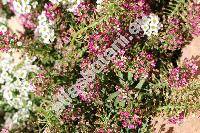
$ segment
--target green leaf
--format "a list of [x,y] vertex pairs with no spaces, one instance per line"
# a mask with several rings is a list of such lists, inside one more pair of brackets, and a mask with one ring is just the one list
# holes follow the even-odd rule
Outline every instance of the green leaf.
[[112,101],[110,100],[112,100],[119,95],[119,92],[118,91],[113,93],[108,97],[107,101],[108,100]]
[[118,74],[119,78],[123,79],[123,73],[120,71],[118,71]]
[[128,72],[128,80],[132,85],[133,81],[133,74],[130,72]]
[[146,80],[145,78],[141,79],[140,81],[135,88],[141,89],[144,84]]
[[119,108],[118,103],[119,105],[119,100],[120,99],[116,98],[114,104],[115,108],[119,109],[117,108]]
[[124,106],[125,108],[125,105],[126,101],[124,100],[119,102],[119,106],[123,108]]

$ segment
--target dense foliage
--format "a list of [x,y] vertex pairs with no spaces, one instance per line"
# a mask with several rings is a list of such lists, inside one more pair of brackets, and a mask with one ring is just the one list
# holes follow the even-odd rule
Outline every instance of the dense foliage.
[[[181,50],[187,45],[189,45],[193,38],[200,35],[200,1],[176,0],[59,0],[1,0],[0,5],[0,120],[2,132],[19,132],[30,133],[34,132],[53,133],[79,132],[88,133],[94,132],[99,133],[117,133],[134,132],[147,133],[152,132],[150,124],[153,117],[161,113],[172,116],[181,113],[185,115],[190,111],[199,110],[200,83],[198,76],[198,58],[186,59],[180,62]],[[67,98],[66,94],[71,86],[75,85],[78,79],[82,78],[82,72],[85,72],[93,67],[93,63],[100,57],[105,56],[104,52],[112,47],[114,42],[119,39],[126,42],[125,46],[119,48],[109,61],[99,73],[96,73],[94,80],[89,80],[87,85],[83,87],[79,86],[77,97],[69,93],[71,100],[71,104],[66,104]],[[64,106],[59,115],[53,107],[56,104],[56,100]],[[64,101],[58,98],[63,95]],[[9,21],[15,18],[14,22]]]

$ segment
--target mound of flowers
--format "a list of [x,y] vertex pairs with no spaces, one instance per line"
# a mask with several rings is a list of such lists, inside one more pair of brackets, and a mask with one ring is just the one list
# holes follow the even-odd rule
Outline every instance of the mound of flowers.
[[[199,70],[198,57],[194,57],[191,59],[186,58],[181,65],[179,59],[182,54],[182,49],[190,44],[194,37],[199,36],[200,26],[200,13],[199,15],[200,5],[199,1],[173,0],[59,0],[1,0],[0,5],[0,119],[1,133],[14,132],[41,132],[45,133],[80,132],[88,133],[92,132],[99,133],[127,133],[135,132],[146,133],[153,132],[150,124],[153,117],[160,114],[165,114],[171,117],[181,114],[181,119],[191,111],[199,110],[198,98],[200,95],[198,79]],[[183,97],[187,94],[191,94],[191,97]],[[175,98],[180,95],[180,99]]]

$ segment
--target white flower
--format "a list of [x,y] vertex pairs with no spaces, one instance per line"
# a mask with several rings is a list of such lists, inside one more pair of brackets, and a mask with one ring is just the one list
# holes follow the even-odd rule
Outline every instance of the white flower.
[[29,110],[32,109],[32,102],[29,96],[30,93],[34,90],[34,86],[31,83],[27,78],[28,73],[30,72],[34,72],[40,69],[33,65],[32,64],[35,59],[30,59],[26,54],[22,55],[23,54],[15,53],[17,51],[12,49],[7,52],[1,52],[0,55],[0,93],[2,93],[3,98],[6,103],[17,110],[19,111],[15,113],[12,118],[12,122],[16,124],[17,123],[21,121],[26,120],[29,116]]
[[3,89],[3,98],[7,100],[5,101],[9,102],[7,103],[10,104],[12,107],[13,103],[12,105],[11,100],[13,96],[12,95],[12,91],[9,91],[9,89]]
[[75,3],[75,0],[69,0],[70,5],[68,9],[66,9],[70,12],[73,12],[74,13],[80,4],[83,0],[77,0]]
[[1,24],[0,27],[0,32],[5,33],[7,31],[7,27],[5,25]]
[[31,4],[33,8],[37,8],[36,7],[38,4],[38,2],[36,1]]
[[47,20],[47,18],[44,11],[41,13],[42,14],[38,16],[39,23],[40,22],[46,22]]
[[147,32],[149,29],[150,28],[148,24],[144,24],[146,25],[141,25],[142,30],[145,32]]
[[38,22],[39,24],[37,28],[36,29],[36,30],[39,34],[43,42],[47,44],[51,44],[55,39],[55,36],[53,26],[53,22],[48,20],[46,16],[44,10],[41,14],[41,15],[38,16],[38,20],[40,22]]
[[160,21],[159,17],[154,14],[150,14],[150,16],[149,16],[151,20],[150,25],[155,25],[156,27],[159,23],[159,19]]
[[[1,14],[0,18],[0,23],[5,24],[6,24],[6,20],[7,21],[5,16],[2,16]],[[2,12],[0,12],[1,13],[2,15]]]
[[12,83],[17,87],[21,86],[22,84],[22,82],[18,79],[14,82]]
[[17,46],[22,46],[22,42],[17,42]]
[[8,76],[4,78],[5,82],[12,82],[13,80],[11,76]]
[[76,0],[68,0],[68,2],[72,3],[76,2]]
[[50,0],[50,2],[52,2],[54,4],[58,5],[59,3],[65,1],[63,0]]
[[143,34],[148,36],[149,38],[152,35],[158,35],[158,32],[162,26],[163,25],[159,23],[159,19],[160,20],[158,16],[154,14],[150,14],[149,16],[143,16],[142,19],[136,19],[135,22],[130,25],[132,28],[129,27],[129,30],[131,34],[137,34],[141,31],[139,31],[140,27],[142,29],[144,33]]
[[151,20],[148,16],[143,16],[141,22],[142,25],[150,25],[148,24],[152,21]]
[[26,120],[29,116],[30,113],[28,109],[21,109],[13,115],[12,120],[14,121],[11,121],[15,124],[17,124],[21,121],[22,121]]
[[[23,108],[24,106],[29,105],[30,105],[29,93],[33,90],[33,88],[31,84],[27,79],[27,77],[28,73],[37,70],[35,65],[31,65],[34,60],[29,59],[27,55],[22,56],[17,56],[10,51],[10,52],[5,53],[1,53],[0,56],[1,61],[0,62],[0,76],[1,92],[3,93],[3,97],[8,104],[13,107],[17,109]],[[16,63],[17,59],[20,62]],[[23,60],[24,58],[24,64],[23,62],[22,58]],[[8,65],[10,67],[8,70]],[[18,59],[16,58],[20,58],[20,60]],[[16,71],[16,67],[17,65],[17,69]],[[12,59],[15,58],[15,60]],[[7,67],[3,67],[6,66],[7,66]],[[33,68],[34,70],[31,69]]]
[[36,8],[37,2],[33,2],[31,5],[31,1],[29,0],[14,0],[13,3],[13,7],[16,14],[18,15],[30,13],[31,11],[32,6],[34,7],[32,8]]
[[96,2],[97,4],[101,4],[103,1],[104,0],[97,0]]
[[6,71],[3,71],[1,74],[1,78],[3,78],[5,82],[11,82],[12,80],[12,79]]
[[152,32],[153,31],[149,30],[143,33],[146,34],[144,35],[151,36]]
[[47,44],[51,44],[52,41],[51,41],[49,37],[47,37],[43,39],[43,42]]
[[5,81],[2,77],[1,75],[0,77],[0,84],[4,84]]
[[3,5],[7,4],[8,1],[6,0],[2,0]]
[[20,1],[13,1],[13,7],[14,9],[17,14],[24,14],[32,12],[31,11],[31,6],[27,4],[29,4],[29,3],[24,1],[24,0]]
[[22,70],[21,69],[17,70],[14,74],[14,76],[17,78],[25,79],[27,76],[27,71],[26,70]]

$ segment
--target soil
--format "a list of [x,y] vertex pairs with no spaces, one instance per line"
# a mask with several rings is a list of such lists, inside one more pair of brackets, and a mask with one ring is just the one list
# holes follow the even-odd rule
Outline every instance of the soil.
[[181,122],[176,124],[170,123],[168,118],[164,117],[155,117],[152,122],[152,126],[154,131],[154,133],[200,133],[200,113],[196,114],[192,114],[185,118]]

